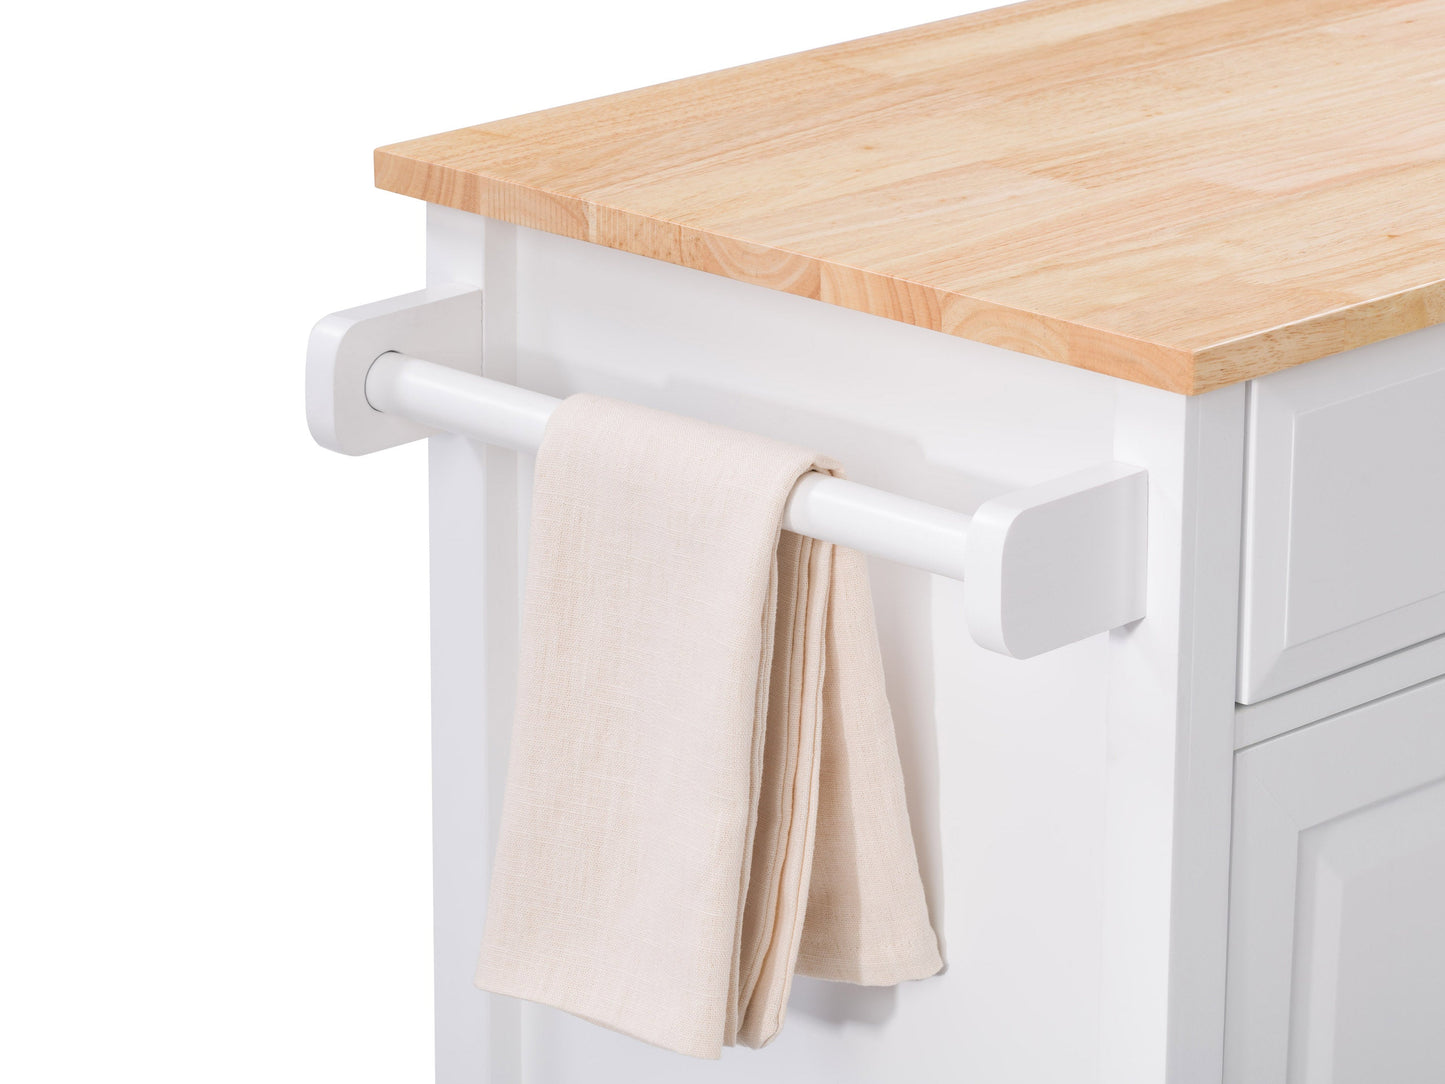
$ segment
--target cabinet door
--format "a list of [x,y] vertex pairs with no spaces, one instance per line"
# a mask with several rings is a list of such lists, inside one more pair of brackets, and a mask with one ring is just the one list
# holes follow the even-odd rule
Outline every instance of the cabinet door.
[[1241,751],[1237,756],[1226,1036],[1226,1079],[1233,1084],[1438,1084],[1445,1079],[1445,678],[1439,678]]

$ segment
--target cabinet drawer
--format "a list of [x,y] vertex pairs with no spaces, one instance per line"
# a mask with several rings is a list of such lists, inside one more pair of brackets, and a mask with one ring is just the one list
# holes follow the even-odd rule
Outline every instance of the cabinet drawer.
[[1445,324],[1257,379],[1250,386],[1248,476],[1245,516],[1238,701],[1250,704],[1445,632]]

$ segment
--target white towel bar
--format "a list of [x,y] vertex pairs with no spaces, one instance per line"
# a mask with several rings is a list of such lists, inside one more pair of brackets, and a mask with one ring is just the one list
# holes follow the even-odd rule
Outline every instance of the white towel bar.
[[[783,526],[789,530],[955,578],[964,579],[964,550],[971,516],[842,479],[811,472],[795,483],[783,511]],[[547,420],[561,400],[392,351],[375,360],[365,378],[365,396],[374,409],[487,443],[527,452],[538,450]]]
[[[816,472],[799,479],[785,505],[783,525],[790,530],[970,583],[964,609],[972,636],[989,649],[1023,659],[1143,617],[1147,479],[1141,469],[1111,462],[985,503],[973,516]],[[476,375],[481,367],[481,293],[470,287],[436,287],[325,317],[312,332],[307,369],[308,419],[317,442],[334,450],[360,455],[443,431],[528,453],[539,448],[548,418],[561,400]]]

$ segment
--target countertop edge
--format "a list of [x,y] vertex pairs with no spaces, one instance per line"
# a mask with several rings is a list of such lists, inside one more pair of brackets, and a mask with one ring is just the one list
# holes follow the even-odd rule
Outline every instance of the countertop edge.
[[1196,349],[1149,341],[739,239],[408,156],[405,143],[377,148],[373,155],[377,188],[492,218],[793,294],[1180,394],[1196,395],[1445,321],[1445,279]]
[[1031,312],[674,223],[407,156],[404,143],[377,148],[374,158],[376,187],[432,203],[742,281],[1173,392],[1193,395],[1210,388],[1196,385],[1194,352]]

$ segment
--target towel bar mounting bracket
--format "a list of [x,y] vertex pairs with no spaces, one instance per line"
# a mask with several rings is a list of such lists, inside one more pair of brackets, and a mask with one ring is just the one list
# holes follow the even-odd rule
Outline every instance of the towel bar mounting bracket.
[[378,411],[366,400],[366,375],[379,355],[393,351],[425,358],[432,362],[475,375],[482,373],[482,293],[474,286],[445,284],[327,315],[313,327],[308,346],[306,374],[307,420],[314,439],[323,447],[350,455],[362,455],[432,436],[439,431],[396,414]]

